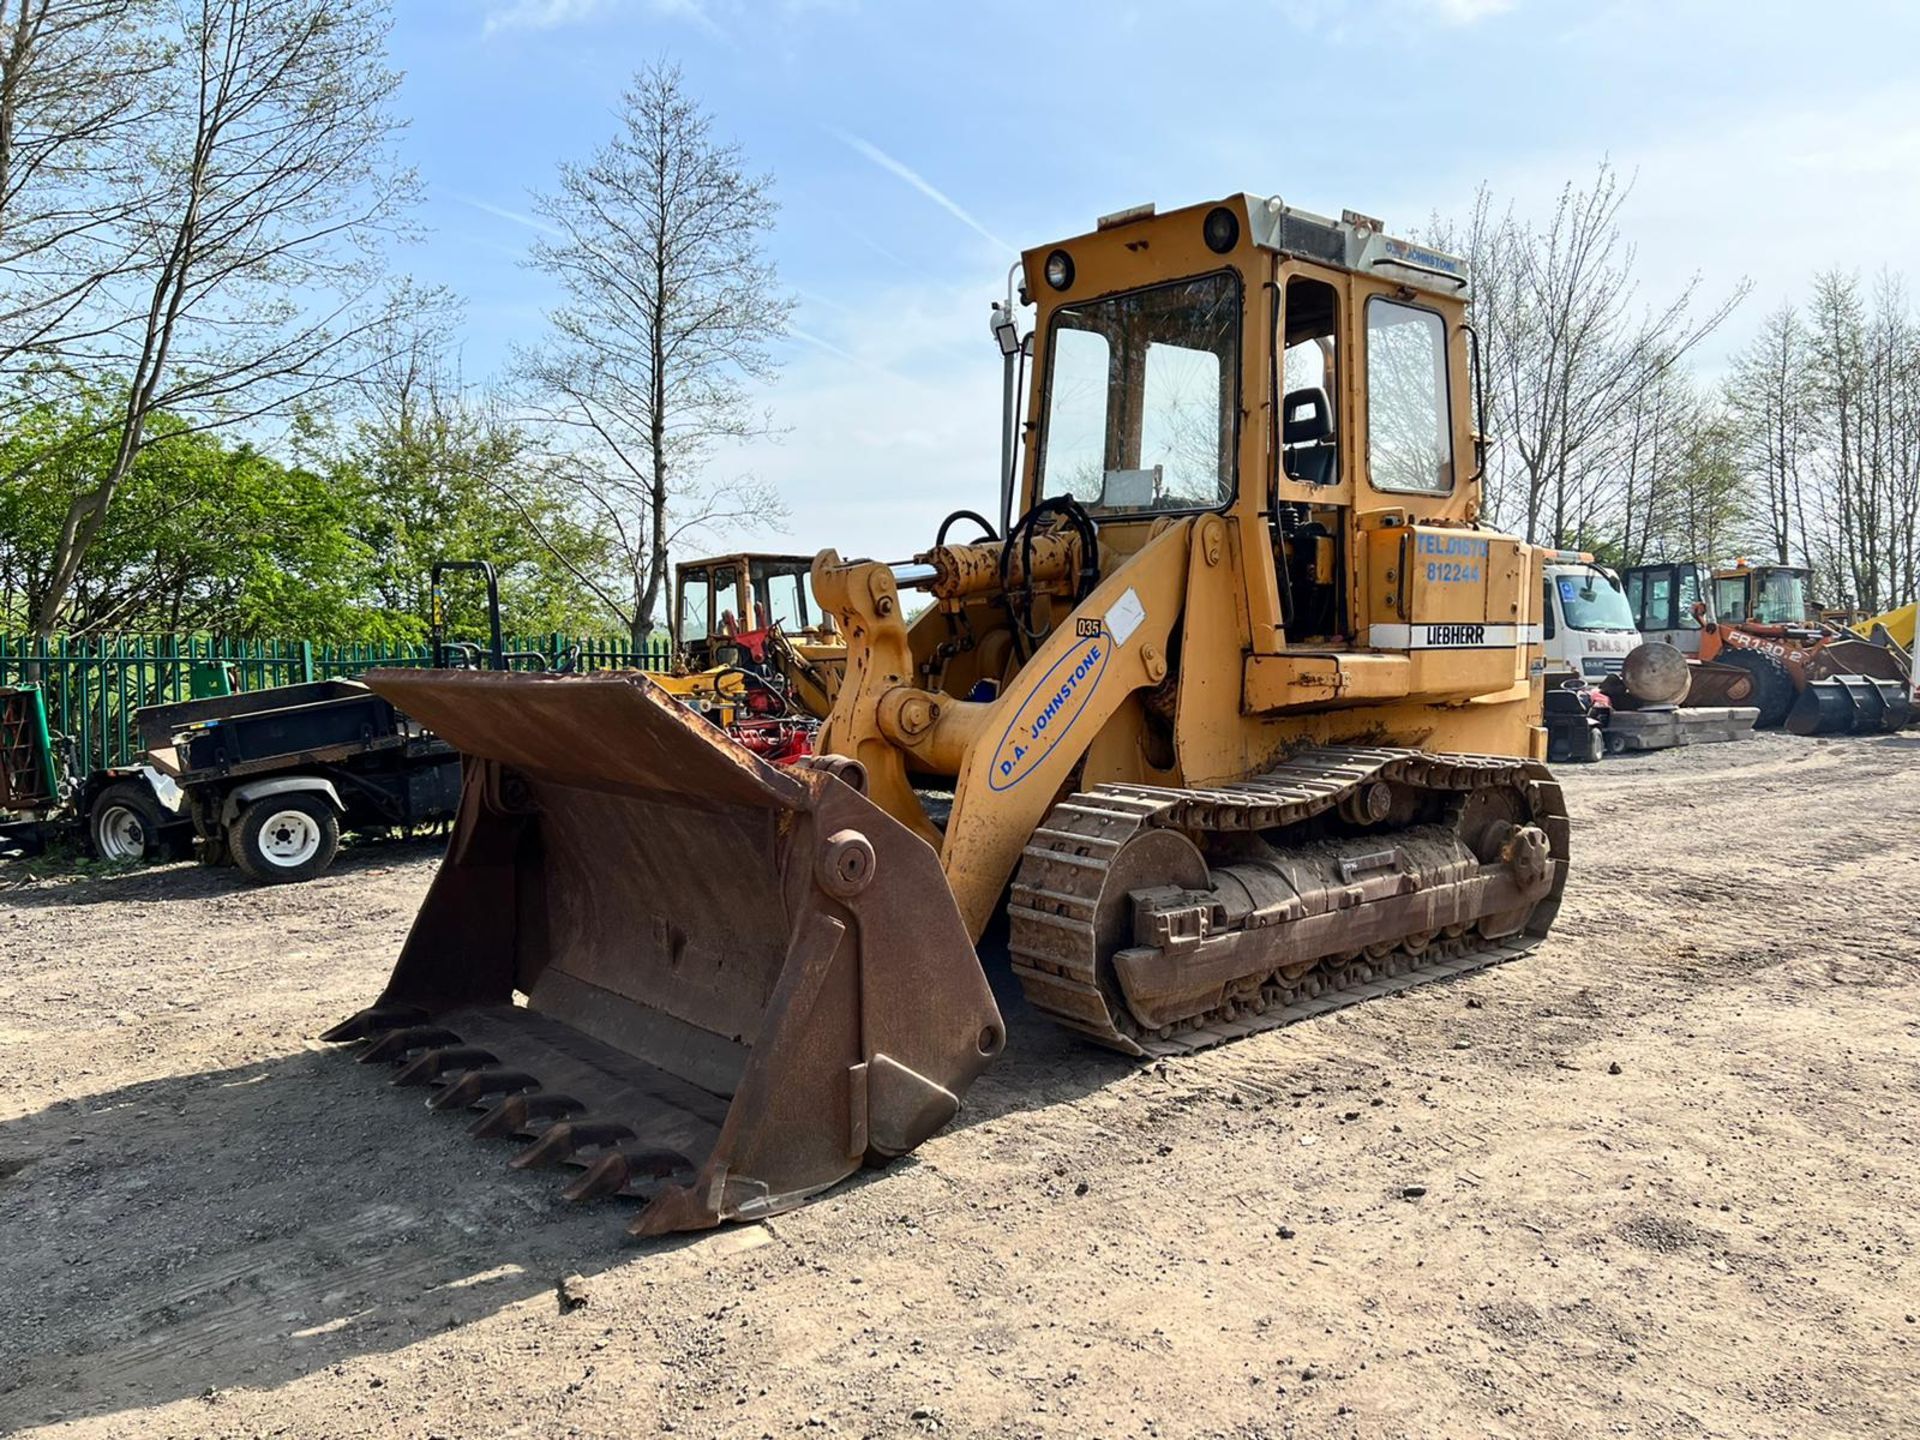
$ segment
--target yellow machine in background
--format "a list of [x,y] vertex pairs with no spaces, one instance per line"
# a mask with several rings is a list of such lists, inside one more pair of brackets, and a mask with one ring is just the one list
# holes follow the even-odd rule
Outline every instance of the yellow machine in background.
[[838,691],[846,655],[845,641],[811,603],[806,584],[812,557],[744,553],[680,563],[676,568],[674,592],[675,664],[670,673],[652,677],[659,688],[722,728],[760,757],[782,761],[812,753],[814,734]]
[[[627,1193],[649,1201],[634,1228],[646,1233],[773,1213],[943,1126],[1006,1036],[974,946],[1000,915],[1027,1001],[1070,1028],[1130,1055],[1178,1053],[1525,952],[1551,924],[1565,878],[1569,838],[1559,790],[1541,762],[1537,550],[1481,526],[1467,267],[1351,213],[1335,221],[1250,195],[1158,215],[1147,206],[1022,257],[1035,332],[1002,345],[1034,360],[1018,477],[1003,476],[1003,533],[889,563],[816,557],[812,593],[846,639],[845,673],[811,759],[765,765],[637,678],[376,674],[371,683],[467,755],[466,797],[450,851],[379,1004],[332,1031],[436,1089],[434,1106],[487,1108],[477,1130],[532,1140],[517,1163],[583,1166],[572,1195]],[[932,602],[909,626],[909,593]]]
[[[685,673],[681,684],[711,676],[719,688],[718,678],[736,670],[776,681],[798,711],[823,719],[837,692],[845,661],[846,643],[810,598],[807,582],[812,556],[743,553],[682,563],[675,568],[674,639]],[[751,686],[751,681],[734,679],[732,686]]]
[[1883,636],[1911,656],[1915,649],[1916,631],[1916,616],[1920,609],[1914,602],[1863,620],[1851,627],[1859,637],[1881,643]]

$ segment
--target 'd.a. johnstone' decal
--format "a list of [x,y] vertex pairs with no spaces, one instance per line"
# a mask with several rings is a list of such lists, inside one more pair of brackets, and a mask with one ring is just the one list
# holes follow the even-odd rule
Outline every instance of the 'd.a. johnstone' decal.
[[1010,789],[1033,772],[1070,728],[1094,692],[1105,669],[1113,641],[1111,634],[1104,630],[1085,636],[1053,665],[1014,716],[995,750],[991,764],[990,788],[996,792]]

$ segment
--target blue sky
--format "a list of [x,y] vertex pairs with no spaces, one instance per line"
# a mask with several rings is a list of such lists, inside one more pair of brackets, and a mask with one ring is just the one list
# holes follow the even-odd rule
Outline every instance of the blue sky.
[[786,435],[717,461],[776,481],[792,512],[784,529],[737,537],[773,547],[902,557],[923,546],[947,509],[991,504],[997,455],[998,363],[984,321],[1016,248],[1088,229],[1098,214],[1150,199],[1165,208],[1245,188],[1328,213],[1352,206],[1404,231],[1466,206],[1482,180],[1526,211],[1544,212],[1560,184],[1608,157],[1637,183],[1625,217],[1649,300],[1704,272],[1709,295],[1749,276],[1757,291],[1702,358],[1711,368],[1819,267],[1895,268],[1920,281],[1920,4],[1891,0],[1720,0],[1262,0],[1157,5],[791,0],[399,0],[393,57],[406,72],[407,154],[426,182],[428,238],[403,263],[466,300],[463,370],[481,382],[505,364],[512,342],[536,338],[549,292],[518,263],[533,235],[526,212],[562,157],[583,157],[610,133],[620,92],[635,67],[662,55],[677,61],[725,134],[778,179],[774,257],[800,304],[782,378],[767,397]]

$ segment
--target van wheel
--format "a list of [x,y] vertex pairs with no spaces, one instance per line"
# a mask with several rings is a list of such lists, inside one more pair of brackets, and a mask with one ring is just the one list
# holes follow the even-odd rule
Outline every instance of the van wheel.
[[265,796],[248,804],[231,827],[230,844],[234,860],[248,876],[262,883],[290,883],[311,879],[327,870],[337,852],[340,834],[338,816],[326,798],[309,792]]
[[104,860],[121,863],[144,861],[157,852],[161,831],[161,808],[146,785],[130,782],[116,782],[103,788],[90,807],[88,819],[88,837],[94,854]]

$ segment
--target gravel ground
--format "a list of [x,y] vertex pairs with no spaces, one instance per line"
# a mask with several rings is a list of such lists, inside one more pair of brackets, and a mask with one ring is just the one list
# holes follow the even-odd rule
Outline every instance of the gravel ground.
[[312,1040],[376,993],[437,860],[431,845],[370,845],[318,883],[272,891],[187,865],[65,881],[0,873],[0,1431],[52,1436],[1226,1435],[1237,1436],[1879,1436],[1920,1433],[1920,966],[1920,741],[1817,741],[1774,736],[1566,770],[1577,866],[1555,936],[1530,959],[1157,1066],[1137,1067],[1069,1040],[1010,1003],[1010,1048],[953,1127],[909,1158],[768,1224],[645,1244],[624,1241],[621,1205],[566,1206],[551,1175],[507,1171],[502,1154]]

